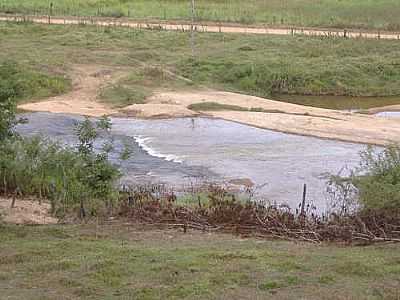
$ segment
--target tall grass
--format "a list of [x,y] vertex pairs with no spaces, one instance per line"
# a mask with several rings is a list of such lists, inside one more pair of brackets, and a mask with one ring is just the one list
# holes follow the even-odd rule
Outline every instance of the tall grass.
[[59,75],[54,74],[50,75],[40,71],[32,69],[29,65],[20,63],[10,60],[4,60],[4,62],[0,62],[0,94],[7,94],[7,96],[15,99],[20,102],[29,99],[31,100],[60,94],[66,92],[70,86],[69,80]]
[[[100,28],[93,26],[68,27],[27,24],[0,24],[0,38],[4,47],[0,55],[0,60],[28,61],[33,67],[42,66],[44,61],[48,68],[65,64],[65,57],[72,64],[94,64],[114,66],[127,66],[132,68],[133,77],[118,83],[123,87],[132,90],[143,90],[145,95],[155,89],[176,87],[177,78],[160,79],[160,72],[148,72],[144,75],[136,72],[144,64],[166,69],[192,79],[194,83],[216,88],[263,96],[279,93],[311,95],[393,96],[400,95],[400,75],[398,49],[398,41],[350,39],[321,37],[232,35],[216,34],[197,34],[195,46],[197,56],[193,60],[188,33],[139,30],[123,28]],[[110,96],[129,103],[131,96],[115,93]]]

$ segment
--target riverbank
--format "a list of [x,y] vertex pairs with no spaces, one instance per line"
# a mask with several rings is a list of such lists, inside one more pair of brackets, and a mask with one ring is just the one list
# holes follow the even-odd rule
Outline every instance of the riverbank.
[[[383,145],[400,142],[398,120],[383,119],[372,116],[303,106],[268,100],[272,92],[299,94],[367,95],[399,95],[396,62],[398,51],[398,41],[385,41],[333,39],[239,35],[199,34],[196,38],[196,59],[193,59],[188,33],[125,29],[111,27],[106,29],[93,26],[51,26],[26,23],[1,23],[4,50],[0,55],[0,60],[28,61],[31,68],[43,69],[50,74],[60,71],[73,82],[72,92],[40,102],[21,105],[20,109],[98,116],[103,114],[147,118],[171,118],[204,115],[282,132],[361,143]],[[236,110],[228,109],[214,111],[189,108],[204,101],[237,106]],[[44,58],[47,64],[43,68]]]
[[280,299],[297,299],[301,297],[309,299],[361,299],[373,297],[394,298],[398,297],[399,245],[362,247],[318,246],[309,243],[260,240],[255,238],[235,237],[229,234],[208,234],[189,230],[185,235],[181,230],[149,228],[136,225],[126,225],[119,223],[106,224],[31,226],[0,225],[0,287],[3,297],[22,299],[53,298],[57,295],[72,298],[97,298],[119,299],[129,297],[140,299],[178,299],[189,298],[212,299],[253,299],[257,298]]
[[[200,115],[232,121],[260,128],[268,129],[286,133],[297,134],[344,141],[368,144],[383,145],[400,142],[400,131],[399,120],[391,119],[385,119],[370,115],[331,110],[298,105],[251,96],[207,89],[179,91],[173,92],[156,92],[145,100],[145,104],[135,104],[119,109],[114,108],[99,100],[98,95],[100,89],[105,83],[109,84],[124,73],[120,70],[102,66],[80,65],[73,70],[73,90],[69,93],[41,102],[22,104],[19,108],[28,111],[33,111],[59,113],[66,113],[99,117],[105,115],[151,119],[158,118],[169,118],[192,117]],[[211,103],[223,105],[234,105],[243,111],[236,111],[229,108],[222,110],[195,111],[190,109],[191,105]]]
[[[232,111],[229,107],[223,110],[214,110],[200,111],[204,115],[236,122],[248,125],[287,133],[304,135],[359,143],[383,145],[400,142],[400,125],[399,120],[391,119],[384,119],[370,115],[317,108],[293,104],[240,94],[208,90],[191,92],[168,92],[156,94],[148,99],[148,104],[140,105],[132,105],[121,110],[125,114],[132,116],[150,118],[160,117],[158,108],[162,107],[162,117],[180,117],[182,107],[186,108],[198,103],[216,103],[224,105],[233,105],[243,109],[240,111]],[[189,111],[185,116],[189,117],[195,115]]]
[[[158,89],[196,89],[199,85],[215,90],[237,92],[267,98],[277,94],[322,95],[379,97],[400,95],[400,88],[398,83],[399,71],[397,67],[399,40],[387,40],[349,39],[327,37],[281,36],[242,34],[197,33],[195,37],[195,58],[191,46],[189,32],[139,29],[133,28],[90,26],[70,26],[7,22],[0,22],[0,36],[3,51],[0,55],[0,64],[4,61],[16,61],[26,68],[41,71],[51,75],[60,74],[70,75],[69,68],[75,64],[98,65],[129,69],[129,75],[114,84],[114,91],[125,92],[124,100],[131,104]],[[103,95],[108,96],[113,93],[104,91]]]

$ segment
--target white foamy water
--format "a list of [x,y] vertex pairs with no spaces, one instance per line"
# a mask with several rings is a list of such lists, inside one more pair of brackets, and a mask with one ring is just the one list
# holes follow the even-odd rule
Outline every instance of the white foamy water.
[[[276,203],[287,204],[293,208],[301,201],[303,184],[306,183],[308,187],[307,200],[315,204],[321,212],[327,207],[326,189],[327,173],[336,174],[345,166],[352,168],[359,164],[359,151],[366,149],[363,145],[285,134],[251,127],[227,121],[203,118],[164,120],[142,120],[114,118],[110,136],[115,139],[115,153],[111,153],[110,159],[119,164],[124,174],[124,182],[135,184],[161,182],[178,189],[185,186],[206,181],[218,182],[234,179],[249,179],[257,185],[256,195]],[[77,142],[74,133],[74,127],[79,118],[75,116],[45,113],[26,114],[30,123],[18,126],[18,131],[24,135],[42,134],[71,145]],[[132,145],[133,155],[126,161],[117,161],[126,141]]]
[[327,197],[326,190],[327,173],[336,174],[344,167],[352,168],[359,164],[359,152],[366,147],[361,145],[286,134],[251,127],[227,121],[203,118],[189,119],[161,120],[145,120],[123,119],[113,119],[113,131],[118,134],[134,137],[142,149],[151,155],[172,161],[176,161],[188,166],[202,166],[221,176],[227,180],[241,178],[251,179],[259,188],[257,192],[273,202],[288,204],[295,208],[302,198],[302,188],[305,182],[308,186],[308,199],[316,204],[322,211],[326,206]]
[[167,161],[171,161],[177,163],[183,163],[182,159],[176,155],[170,154],[164,154],[160,152],[159,152],[151,147],[151,143],[153,139],[149,137],[146,137],[139,135],[138,136],[134,136],[134,139],[138,144],[140,148],[150,155],[156,157],[161,158]]

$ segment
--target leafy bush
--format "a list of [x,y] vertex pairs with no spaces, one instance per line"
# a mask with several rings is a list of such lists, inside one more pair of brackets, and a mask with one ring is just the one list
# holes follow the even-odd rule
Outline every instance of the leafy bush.
[[353,181],[359,192],[359,199],[366,209],[400,210],[400,147],[395,145],[385,148],[382,152],[374,151],[371,147],[362,153],[362,163],[360,171],[365,175],[353,177]]
[[332,176],[329,185],[329,190],[334,197],[335,203],[338,207],[340,213],[348,213],[350,209],[355,207],[355,200],[358,200],[359,204],[363,210],[367,211],[386,212],[393,214],[400,213],[400,147],[396,145],[386,147],[384,150],[376,150],[371,147],[361,153],[361,163],[360,167],[351,171],[350,177]]
[[98,136],[98,130],[108,131],[111,126],[107,118],[100,119],[96,126],[88,119],[76,126],[76,133],[80,143],[74,148],[64,147],[59,144],[39,137],[31,138],[22,138],[14,134],[14,127],[19,121],[16,116],[15,94],[3,92],[0,97],[0,191],[7,195],[11,193],[23,196],[36,196],[40,199],[45,198],[51,200],[53,212],[58,214],[65,213],[68,209],[80,207],[81,216],[85,216],[88,207],[90,214],[97,214],[96,209],[107,204],[108,208],[112,202],[117,199],[118,192],[116,188],[116,182],[120,176],[117,166],[112,165],[108,160],[108,154],[112,149],[112,144],[106,143],[100,153],[95,153],[93,144]]

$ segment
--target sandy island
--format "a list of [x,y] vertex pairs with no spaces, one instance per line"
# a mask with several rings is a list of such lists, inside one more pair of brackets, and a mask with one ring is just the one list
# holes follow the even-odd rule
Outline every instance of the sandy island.
[[[19,108],[29,111],[35,111],[76,114],[97,117],[105,115],[141,118],[163,118],[194,117],[200,115],[227,120],[261,128],[283,132],[351,142],[380,145],[400,142],[400,119],[381,118],[371,115],[339,111],[298,105],[241,94],[205,89],[186,91],[178,91],[156,92],[148,98],[146,104],[136,104],[117,110],[98,100],[97,96],[102,87],[113,83],[126,74],[126,70],[113,68],[112,70],[103,66],[81,66],[75,66],[71,75],[73,79],[73,90],[69,93],[51,98],[44,101],[20,105]],[[262,110],[262,112],[242,111],[217,111],[197,112],[187,109],[189,105],[202,102],[216,102],[222,104],[234,105],[250,109]]]

